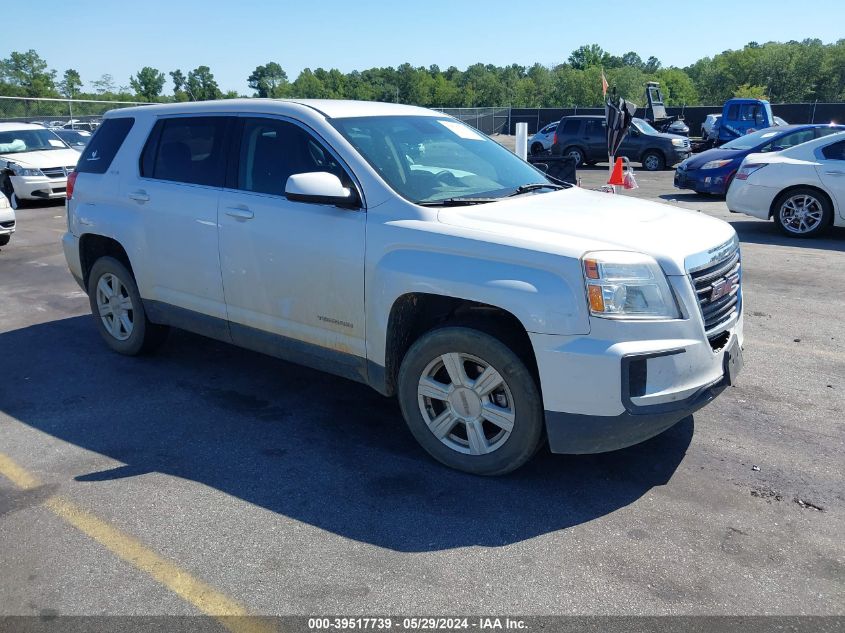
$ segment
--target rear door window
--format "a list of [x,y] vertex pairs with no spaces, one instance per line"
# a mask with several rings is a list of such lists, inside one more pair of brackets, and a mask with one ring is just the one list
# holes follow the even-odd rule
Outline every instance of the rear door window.
[[192,184],[223,187],[226,164],[227,131],[234,117],[210,117],[182,117],[160,120],[156,125],[145,147],[141,160],[141,177]]
[[577,119],[571,119],[564,122],[562,136],[573,136],[578,134],[580,129],[581,121]]
[[80,173],[91,173],[102,174],[107,171],[118,151],[133,125],[136,119],[128,117],[106,119],[98,128],[82,153],[77,163],[76,171]]
[[592,137],[602,137],[606,135],[605,128],[602,120],[589,120],[587,123],[586,132],[586,136]]

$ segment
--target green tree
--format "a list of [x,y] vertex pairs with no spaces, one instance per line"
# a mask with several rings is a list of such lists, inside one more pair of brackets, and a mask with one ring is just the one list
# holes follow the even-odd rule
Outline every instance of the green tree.
[[83,83],[79,74],[75,69],[68,69],[63,73],[63,77],[59,85],[59,89],[62,95],[69,98],[79,95],[83,85]]
[[112,74],[103,74],[100,79],[91,82],[97,95],[102,95],[108,93],[114,93],[116,89]]
[[57,96],[55,83],[56,71],[48,69],[47,62],[39,56],[35,50],[31,49],[25,52],[12,51],[9,57],[0,61],[0,77],[4,82],[20,89],[22,96],[33,97],[53,97]]
[[278,63],[274,62],[269,62],[265,65],[258,65],[250,75],[247,81],[249,87],[256,92],[256,96],[263,98],[278,98],[284,96],[288,86],[288,78],[286,73]]
[[143,67],[136,75],[130,78],[130,85],[138,97],[148,102],[156,102],[163,89],[165,81],[165,75],[157,69],[150,67]]
[[607,65],[610,61],[610,57],[609,53],[605,52],[602,47],[597,44],[592,44],[588,45],[583,45],[571,53],[568,59],[568,63],[577,70],[583,70],[592,66],[598,66]]
[[191,101],[213,100],[222,98],[222,94],[216,81],[209,67],[202,65],[189,72],[185,84],[185,88]]
[[185,91],[187,80],[186,78],[180,69],[177,69],[168,73],[174,86],[173,91],[175,101],[180,102],[188,101],[189,97]]
[[767,99],[766,90],[765,86],[758,86],[760,85],[753,86],[746,83],[739,86],[734,90],[734,97],[758,99]]

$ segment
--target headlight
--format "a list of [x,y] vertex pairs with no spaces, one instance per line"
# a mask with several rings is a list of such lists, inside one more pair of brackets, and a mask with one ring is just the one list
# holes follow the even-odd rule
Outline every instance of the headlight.
[[9,169],[17,176],[35,176],[44,177],[43,173],[40,169],[34,168],[26,168],[16,164],[13,163],[9,164]]
[[731,159],[724,159],[722,160],[713,160],[708,162],[703,165],[700,169],[704,170],[709,169],[716,169],[721,167],[731,162]]
[[672,142],[673,146],[680,147],[686,146],[685,145],[685,140],[683,139],[674,139],[673,137]]
[[663,272],[654,259],[644,254],[620,251],[588,252],[582,259],[588,302],[591,314],[596,317],[630,319],[671,319],[680,317],[676,302]]

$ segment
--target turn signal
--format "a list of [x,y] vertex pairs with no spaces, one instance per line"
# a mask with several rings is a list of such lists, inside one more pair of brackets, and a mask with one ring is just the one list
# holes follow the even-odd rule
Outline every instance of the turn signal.
[[603,294],[601,286],[595,285],[589,285],[588,288],[589,303],[592,311],[600,313],[605,312],[605,307],[603,298]]

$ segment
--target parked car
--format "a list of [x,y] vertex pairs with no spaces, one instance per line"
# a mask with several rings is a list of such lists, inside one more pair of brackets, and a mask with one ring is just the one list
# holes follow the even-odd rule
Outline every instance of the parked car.
[[247,99],[144,106],[111,111],[86,148],[69,182],[68,229],[62,240],[70,272],[89,296],[95,325],[109,348],[129,356],[152,350],[163,342],[168,326],[179,327],[366,383],[385,395],[396,395],[411,433],[436,460],[469,473],[492,475],[511,471],[530,459],[544,440],[558,453],[592,453],[622,448],[661,432],[705,404],[736,379],[742,360],[742,305],[739,244],[733,227],[721,220],[661,204],[557,185],[487,136],[440,112],[405,105],[334,100],[280,101]]
[[[618,155],[640,162],[647,171],[658,171],[675,164],[687,158],[691,152],[689,139],[682,136],[659,132],[642,119],[634,118],[628,134],[622,144]],[[596,115],[575,115],[562,118],[555,133],[552,149],[552,155],[567,155],[573,158],[577,165],[592,164],[608,160],[605,116]]]
[[839,132],[779,152],[751,154],[745,158],[728,192],[727,201],[728,208],[735,213],[739,212],[763,219],[773,219],[782,232],[793,237],[816,237],[832,226],[845,226],[845,132]]
[[720,114],[707,114],[701,126],[701,136],[704,141],[713,140],[717,139],[717,124],[722,115]]
[[80,153],[72,149],[52,131],[36,125],[21,123],[0,123],[0,191],[8,197],[13,207],[17,207],[22,200],[44,200],[66,197],[67,175],[75,168]]
[[16,218],[14,210],[4,195],[0,192],[0,247],[5,246],[9,243],[12,235],[16,229]]
[[777,126],[785,126],[790,124],[787,121],[782,118],[778,116],[774,116],[773,119],[773,124]]
[[81,130],[85,131],[92,132],[96,129],[97,125],[96,123],[89,121],[82,121],[74,120],[67,123],[62,126],[63,129],[77,130]]
[[674,187],[681,189],[689,189],[701,193],[725,195],[732,180],[744,158],[751,153],[779,151],[808,141],[840,131],[845,130],[845,126],[838,126],[822,124],[807,124],[772,127],[740,137],[717,148],[710,149],[692,156],[684,161],[677,167],[674,178]]
[[59,129],[54,131],[56,135],[60,138],[69,146],[79,152],[83,150],[91,138],[91,132],[83,130]]
[[528,143],[530,154],[537,155],[551,148],[554,138],[554,133],[559,123],[556,121],[545,126],[536,133],[530,138]]

